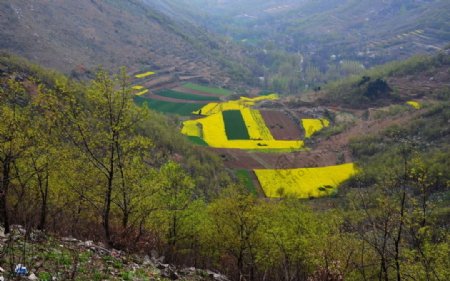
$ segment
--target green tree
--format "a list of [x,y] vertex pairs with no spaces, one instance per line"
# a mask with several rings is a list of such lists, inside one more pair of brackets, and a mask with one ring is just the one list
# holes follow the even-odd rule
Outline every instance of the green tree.
[[254,280],[256,271],[256,248],[258,244],[257,237],[257,232],[261,222],[261,217],[257,214],[256,209],[258,205],[258,201],[254,196],[243,191],[243,187],[231,186],[223,191],[222,195],[208,206],[208,211],[211,219],[211,223],[214,231],[213,236],[216,242],[215,246],[222,255],[227,255],[233,258],[235,262],[236,274],[236,280],[241,280],[245,278],[249,280]]
[[178,244],[181,240],[186,239],[187,234],[183,232],[184,223],[189,215],[188,208],[193,200],[194,182],[184,169],[178,164],[172,161],[169,161],[160,168],[158,177],[159,193],[159,202],[161,205],[163,220],[167,226],[166,237],[169,249],[169,259],[175,260],[177,249]]
[[5,229],[5,233],[9,233],[10,229],[10,221],[8,211],[9,207],[8,200],[8,193],[12,180],[12,170],[15,162],[24,155],[30,144],[28,140],[30,125],[27,115],[28,100],[25,89],[20,82],[16,82],[14,78],[11,78],[6,81],[5,87],[0,88],[0,161],[1,167],[0,190],[0,219]]
[[[145,117],[145,109],[139,109],[134,105],[131,91],[125,69],[122,69],[119,75],[112,77],[103,70],[99,71],[94,81],[82,92],[71,89],[72,84],[67,82],[60,83],[50,109],[58,116],[63,139],[68,139],[78,149],[80,156],[96,170],[103,180],[95,185],[101,188],[102,202],[98,208],[101,212],[102,223],[105,239],[108,244],[112,246],[111,231],[111,213],[114,203],[119,206],[122,212],[122,227],[127,228],[130,211],[130,195],[131,185],[126,170],[136,161],[142,161],[146,150],[152,145],[149,139],[139,133],[137,124]],[[94,202],[98,200],[90,200]]]

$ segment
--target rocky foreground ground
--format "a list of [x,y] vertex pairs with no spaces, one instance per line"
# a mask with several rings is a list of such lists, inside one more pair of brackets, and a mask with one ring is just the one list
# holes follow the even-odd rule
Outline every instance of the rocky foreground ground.
[[225,281],[230,280],[223,275],[207,270],[198,269],[193,267],[181,268],[164,263],[164,257],[161,257],[154,251],[148,255],[140,255],[127,253],[113,249],[107,249],[104,245],[90,241],[82,241],[71,237],[57,238],[36,230],[27,232],[23,227],[17,225],[12,227],[12,232],[6,236],[0,228],[0,281],[9,280],[42,280],[46,281],[67,280],[157,280],[216,281]]

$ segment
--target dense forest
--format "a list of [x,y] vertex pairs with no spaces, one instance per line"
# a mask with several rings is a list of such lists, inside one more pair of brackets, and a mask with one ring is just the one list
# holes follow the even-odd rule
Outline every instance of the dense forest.
[[[450,280],[448,219],[449,156],[448,142],[450,110],[448,99],[430,106],[407,126],[387,128],[380,135],[356,138],[351,145],[353,155],[359,163],[360,173],[348,181],[333,198],[299,200],[294,198],[262,199],[248,192],[238,180],[224,168],[218,156],[189,144],[177,131],[177,121],[134,104],[130,80],[123,68],[114,75],[100,68],[92,81],[79,82],[9,55],[2,55],[0,62],[0,171],[0,218],[6,234],[14,223],[23,225],[27,231],[37,229],[54,234],[103,241],[108,247],[143,253],[156,249],[171,263],[219,270],[234,280]],[[0,264],[13,267],[10,253],[1,250]]]

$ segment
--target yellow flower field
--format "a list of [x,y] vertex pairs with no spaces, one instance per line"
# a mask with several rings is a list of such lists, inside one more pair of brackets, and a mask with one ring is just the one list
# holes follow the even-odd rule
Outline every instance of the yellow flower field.
[[206,105],[199,110],[198,111],[194,111],[193,114],[202,115],[207,116],[219,113],[224,111],[231,110],[238,110],[242,109],[246,107],[243,103],[239,103],[239,101],[227,101],[229,102],[217,103],[215,102],[206,104]]
[[[251,140],[228,140],[225,130],[225,125],[223,120],[222,111],[197,120],[188,120],[183,122],[182,133],[188,136],[201,136],[206,143],[211,147],[220,148],[252,149],[258,150],[259,149],[297,149],[302,148],[304,144],[303,141],[295,141],[275,140],[274,141],[270,134],[271,139]],[[262,136],[261,132],[257,133],[255,129],[254,135]],[[201,132],[199,132],[199,128],[201,128]],[[247,116],[246,118],[251,118]]]
[[186,121],[183,123],[182,134],[189,136],[202,137],[203,133],[202,132],[202,124],[198,122],[195,122],[195,120],[188,120],[190,121]]
[[325,127],[328,127],[329,125],[329,121],[325,119],[302,119],[302,125],[305,131],[305,137],[308,138],[312,136],[315,133],[321,130]]
[[155,74],[155,72],[150,71],[148,72],[143,73],[139,74],[136,74],[135,77],[138,78],[144,78]]
[[140,90],[144,88],[144,87],[140,85],[136,85],[131,88],[134,90]]
[[139,92],[134,95],[140,96],[145,94],[149,92],[149,90],[147,89],[144,90]]
[[352,163],[339,165],[315,168],[281,169],[255,169],[254,171],[266,196],[270,198],[278,198],[284,196],[294,196],[298,198],[302,198],[319,197],[329,195],[336,191],[337,186],[349,178],[356,173],[356,166]]
[[265,100],[275,100],[279,98],[277,94],[272,94],[270,95],[262,96],[254,98],[240,97],[240,100],[235,100],[219,103],[208,103],[198,111],[194,111],[193,114],[202,115],[206,116],[229,110],[239,110],[253,106],[257,102]]
[[418,102],[414,101],[410,100],[412,101],[407,101],[406,103],[415,109],[419,109],[421,108],[421,104]]
[[240,109],[245,123],[251,140],[268,140],[272,141],[275,140],[272,135],[269,129],[266,125],[261,113],[257,110],[252,109],[248,108]]

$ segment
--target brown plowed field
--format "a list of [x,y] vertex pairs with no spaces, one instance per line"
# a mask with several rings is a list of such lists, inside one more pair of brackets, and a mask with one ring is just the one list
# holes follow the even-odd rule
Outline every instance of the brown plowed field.
[[281,111],[276,111],[262,110],[261,114],[265,122],[271,133],[276,140],[298,140],[303,138],[304,134],[303,130],[301,130],[300,124],[296,124],[285,112]]
[[[236,149],[218,149],[210,148],[221,156],[224,162],[227,167],[235,169],[286,169],[291,168],[314,167],[333,165],[338,161],[335,149],[330,150],[326,149],[324,150],[306,151],[287,153],[273,154],[275,153],[252,152]],[[348,155],[346,155],[345,160],[346,162],[350,161]]]

